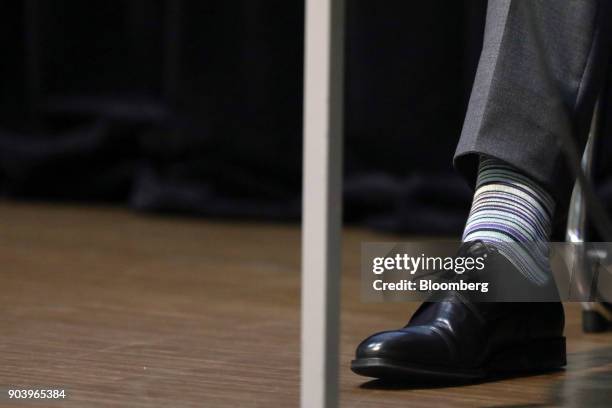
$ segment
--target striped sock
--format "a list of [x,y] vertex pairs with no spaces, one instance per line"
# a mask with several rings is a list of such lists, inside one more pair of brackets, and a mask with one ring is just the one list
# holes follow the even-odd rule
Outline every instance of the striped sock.
[[542,284],[548,279],[550,267],[548,258],[549,254],[549,240],[551,232],[551,220],[555,205],[553,198],[536,183],[509,165],[496,159],[481,157],[474,197],[469,217],[461,240],[468,241],[480,240],[493,243],[498,249],[518,270],[535,283]]

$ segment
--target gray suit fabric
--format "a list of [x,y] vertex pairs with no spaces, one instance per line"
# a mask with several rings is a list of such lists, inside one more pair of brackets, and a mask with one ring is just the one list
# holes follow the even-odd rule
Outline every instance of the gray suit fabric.
[[506,162],[533,178],[555,197],[561,209],[567,204],[574,180],[568,166],[562,143],[561,132],[568,132],[580,149],[584,146],[595,102],[603,84],[611,46],[610,29],[610,0],[489,0],[483,46],[463,128],[454,159],[455,167],[471,181],[475,180],[480,155],[491,156]]

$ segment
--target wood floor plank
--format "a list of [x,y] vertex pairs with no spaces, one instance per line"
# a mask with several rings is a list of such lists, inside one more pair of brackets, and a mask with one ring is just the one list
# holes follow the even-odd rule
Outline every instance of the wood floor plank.
[[[0,387],[60,386],[67,389],[68,399],[48,406],[87,407],[294,407],[298,406],[299,362],[299,228],[294,225],[207,221],[199,219],[137,215],[121,209],[58,205],[0,203]],[[352,374],[348,368],[356,343],[374,331],[400,326],[408,319],[416,304],[364,304],[359,299],[359,252],[361,241],[397,240],[410,238],[380,235],[357,229],[346,229],[344,247],[341,355],[341,406],[365,408],[392,406],[429,407],[436,406],[470,407],[605,406],[612,405],[612,335],[586,335],[581,333],[579,305],[566,305],[569,364],[567,370],[525,378],[452,388],[389,388]],[[27,406],[14,404],[0,398],[0,406]]]

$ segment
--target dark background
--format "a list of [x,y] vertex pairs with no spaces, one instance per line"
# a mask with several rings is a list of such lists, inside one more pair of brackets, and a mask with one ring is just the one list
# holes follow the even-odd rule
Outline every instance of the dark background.
[[[17,199],[123,203],[139,211],[272,220],[298,220],[300,215],[303,28],[303,2],[290,0],[165,0],[55,0],[1,1],[0,46],[2,50],[0,100],[0,195]],[[461,233],[471,198],[470,188],[452,170],[451,159],[460,131],[481,46],[486,0],[456,1],[348,0],[346,42],[345,219],[392,232],[452,234]],[[607,158],[612,150],[611,137],[600,146],[597,174],[599,192],[608,203],[612,203],[612,169]]]

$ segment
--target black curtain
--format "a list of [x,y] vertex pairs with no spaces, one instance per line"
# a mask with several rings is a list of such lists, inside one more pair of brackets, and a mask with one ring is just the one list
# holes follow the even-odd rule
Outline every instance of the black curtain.
[[[235,0],[213,1],[185,0],[53,0],[4,1],[0,21],[3,61],[0,67],[0,195],[13,198],[121,202],[141,211],[174,212],[220,217],[243,217],[297,221],[300,212],[303,27],[303,2],[282,0]],[[466,184],[452,171],[451,159],[460,130],[480,50],[486,4],[484,0],[455,1],[435,0],[412,2],[347,0],[345,164],[345,216],[348,221],[397,232],[455,234],[461,231],[472,195]],[[602,194],[609,196],[611,167],[602,159],[598,169]]]

